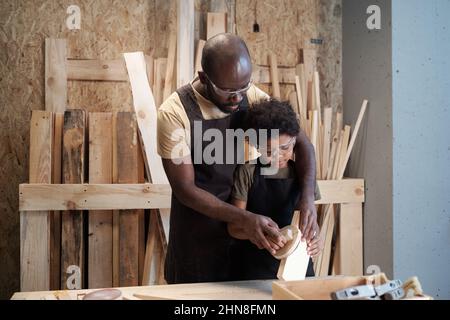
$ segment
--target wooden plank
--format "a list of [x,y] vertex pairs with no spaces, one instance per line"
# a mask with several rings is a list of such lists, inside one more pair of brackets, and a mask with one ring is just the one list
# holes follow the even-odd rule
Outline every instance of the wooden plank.
[[332,108],[325,108],[324,111],[323,131],[322,160],[322,166],[321,177],[322,179],[326,179],[328,171],[330,154],[331,138],[331,132],[332,112],[333,114]]
[[270,69],[272,88],[272,96],[275,98],[280,99],[281,97],[279,82],[278,68],[277,63],[277,58],[275,53],[270,53],[269,58],[270,65]]
[[[52,212],[51,217],[51,229],[50,233],[51,241],[50,245],[51,277],[51,288],[54,290],[60,289],[61,265],[61,258],[60,254],[61,250],[61,216],[60,212]],[[59,184],[62,182],[62,142],[64,118],[64,113],[53,113],[54,119],[53,150],[53,155],[52,162],[53,166],[52,177],[52,183]]]
[[[84,220],[82,212],[70,210],[62,213],[61,260],[61,288],[79,289],[76,283],[83,285],[85,276],[84,263],[84,245],[83,241],[84,227]],[[69,110],[64,113],[63,142],[63,183],[78,184],[84,182],[84,167],[85,145],[86,118],[84,110]],[[72,273],[67,269],[71,266],[76,266],[80,269],[81,278],[79,282],[75,281],[75,287],[68,286],[68,278]]]
[[368,102],[367,100],[364,100],[359,114],[355,126],[348,148],[347,148],[345,156],[341,166],[340,165],[340,170],[338,175],[338,179],[341,179],[343,176],[352,150],[361,124],[363,118],[365,113]]
[[[67,80],[86,81],[103,81],[124,82],[128,82],[128,77],[125,64],[123,59],[108,60],[106,59],[67,59],[66,63],[67,73]],[[148,78],[151,86],[153,85],[153,57],[146,55],[145,58],[148,66],[151,66],[149,72],[152,76]]]
[[[147,171],[147,176],[152,183],[157,184],[168,184],[168,180],[163,167],[161,159],[157,153],[156,143],[156,108],[151,89],[145,82],[145,74],[141,73],[143,62],[142,53],[128,53],[124,54],[125,59],[130,79],[130,83],[132,88],[134,106],[137,117],[140,135],[140,141],[142,142],[144,153],[143,153]],[[164,234],[164,238],[168,240],[169,232],[169,224],[170,210],[164,210],[165,206],[161,206],[159,212],[162,222]],[[149,270],[144,270],[144,272],[149,272]]]
[[[302,94],[303,101],[303,105],[306,112],[307,100],[307,80],[305,74],[305,66],[302,62],[301,64],[298,64],[295,69],[295,75],[299,77],[300,82],[300,86]],[[306,114],[305,112],[305,116],[306,118]]]
[[157,124],[156,113],[157,111],[152,92],[148,84],[147,76],[141,71],[145,69],[145,63],[142,52],[137,52],[133,53],[125,53],[124,55],[128,71],[133,97],[133,103],[137,119],[140,134],[144,147],[145,160],[148,165],[147,174],[153,183],[161,184],[168,183],[167,177],[163,168],[161,159],[157,154],[156,125]]
[[305,75],[306,81],[312,81],[313,79],[314,71],[316,70],[317,66],[317,54],[316,50],[312,49],[301,49],[302,55],[302,61],[300,61],[304,64],[305,68]]
[[[139,220],[140,210],[120,210],[119,215],[119,238],[120,264],[119,268],[120,280],[120,286],[135,286],[139,284]],[[117,131],[121,133],[117,138],[117,167],[118,183],[122,183],[126,184],[133,183],[138,183],[141,179],[139,176],[138,161],[143,159],[139,157],[138,138],[138,132],[135,114],[128,112],[118,112],[116,121]]]
[[122,59],[111,60],[75,59],[69,59],[67,62],[67,76],[68,80],[101,81],[109,81],[126,82],[128,79],[124,63]]
[[168,49],[168,53],[166,69],[165,77],[164,81],[164,90],[162,102],[166,100],[170,95],[173,91],[176,80],[175,68],[176,60],[176,47],[177,41],[175,31],[170,34]]
[[158,109],[161,104],[162,104],[163,100],[164,90],[166,69],[167,63],[167,58],[159,58],[154,60],[154,92],[155,104]]
[[[120,185],[102,184],[19,184],[19,211],[67,210],[107,210],[128,209],[147,209],[170,208],[171,190],[170,185],[162,184],[124,184]],[[317,183],[321,193],[321,199],[316,201],[315,204],[340,203],[348,202],[353,203],[360,203],[364,202],[364,179],[344,179],[342,180],[318,180]]]
[[64,210],[107,210],[130,209],[143,209],[170,208],[171,189],[170,185],[162,184],[125,184],[121,185],[101,184],[21,184],[19,187],[19,205],[20,211]]
[[202,70],[201,63],[203,49],[206,42],[206,41],[201,39],[198,41],[197,48],[195,58],[195,63],[194,76],[197,76],[198,72]]
[[[88,264],[88,288],[104,288],[112,286],[113,273],[112,224],[112,211],[89,211]],[[89,113],[89,183],[112,183],[112,113]]]
[[362,204],[358,203],[342,203],[339,218],[339,233],[340,237],[339,241],[340,251],[340,262],[339,269],[341,274],[346,275],[363,275],[363,246],[362,248],[363,241],[362,218]]
[[[49,290],[51,282],[50,249],[50,216],[48,211],[40,211],[32,213],[20,211],[20,281],[21,291]],[[51,183],[52,171],[53,116],[50,112],[40,111],[33,111],[30,124],[30,162],[29,181],[33,183]]]
[[[258,65],[254,64],[252,72],[252,81],[257,84],[271,84],[272,82],[270,68],[270,66],[264,65]],[[296,68],[291,67],[278,66],[278,72],[279,80],[278,78],[280,84],[291,84],[295,85]]]
[[[222,282],[206,283],[179,284],[173,285],[151,286],[129,287],[118,288],[122,293],[123,296],[143,295],[157,297],[155,298],[182,299],[193,300],[200,299],[217,300],[233,299],[237,300],[241,299],[250,300],[272,300],[271,289],[273,280],[255,280],[251,281]],[[34,299],[39,300],[50,294],[60,296],[61,292],[56,292],[43,291],[39,292],[23,292],[15,293],[12,299],[16,300],[25,299]],[[75,299],[94,290],[78,290],[76,291],[70,291],[69,295]]]
[[194,26],[195,19],[194,0],[177,0],[177,88],[189,83],[192,79],[194,72],[194,38],[195,40],[194,31],[195,27]]
[[66,39],[54,39],[46,38],[45,41],[45,107],[46,111],[57,112],[65,112],[67,101],[67,81],[66,60],[67,58]]
[[207,15],[207,40],[216,35],[222,33],[226,33],[227,31],[227,13],[225,12],[208,12]]
[[148,272],[143,273],[142,285],[150,285],[154,284],[152,280],[156,278],[155,272],[155,268],[153,267],[154,263],[154,254],[156,243],[156,239],[159,234],[155,231],[157,227],[157,211],[151,210],[147,237],[146,252],[144,262],[144,270]]
[[295,83],[297,98],[298,113],[302,124],[304,123],[304,119],[306,119],[306,105],[304,105],[304,101],[303,97],[304,93],[302,90],[300,82],[300,78],[299,76],[295,76]]
[[[113,252],[113,287],[119,287],[120,279],[120,274],[119,270],[120,262],[120,249],[119,245],[120,239],[119,228],[120,216],[118,210],[113,210],[113,224],[112,229],[113,235],[113,242],[112,246]],[[113,151],[112,160],[112,175],[113,183],[118,183],[118,174],[117,143],[118,138],[117,125],[117,113],[114,113],[112,120],[112,147]],[[153,69],[153,62],[152,64],[152,71]]]

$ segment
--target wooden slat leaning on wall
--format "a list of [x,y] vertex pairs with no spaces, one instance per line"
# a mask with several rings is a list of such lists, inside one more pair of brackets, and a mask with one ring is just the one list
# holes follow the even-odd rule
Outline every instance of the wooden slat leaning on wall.
[[[116,126],[117,124],[116,132],[119,133],[117,137],[117,183],[138,183],[144,179],[138,175],[143,174],[139,169],[139,161],[143,161],[139,153],[138,140],[138,132],[135,114],[128,112],[119,112],[117,115]],[[119,269],[120,279],[119,286],[135,286],[139,285],[139,225],[141,210],[134,210],[120,210],[119,215],[119,243],[120,265]]]
[[227,31],[227,13],[225,12],[208,12],[207,15],[207,40],[216,35],[222,33],[226,33]]
[[[88,288],[103,288],[112,286],[112,265],[113,261],[112,254],[112,211],[89,211],[89,218],[88,245]],[[107,184],[112,183],[112,113],[89,113],[89,183],[103,183]]]
[[[61,258],[60,254],[61,250],[61,212],[53,211],[51,218],[51,241],[50,245],[51,271],[51,290],[57,290],[60,288],[61,270]],[[54,146],[52,162],[53,166],[52,179],[52,184],[60,184],[62,181],[62,136],[64,121],[64,113],[54,113],[54,123],[53,146]]]
[[[50,217],[48,211],[40,211],[32,213],[20,212],[20,261],[21,291],[30,291],[49,290],[50,288],[50,237]],[[30,183],[51,183],[52,162],[51,161],[52,155],[53,117],[50,112],[40,111],[33,111],[32,114],[30,130],[30,170],[29,179]]]
[[191,81],[194,73],[194,42],[195,40],[194,31],[195,13],[194,6],[194,0],[177,0],[177,79],[177,89]]
[[45,107],[47,111],[56,112],[64,112],[66,108],[67,98],[67,79],[66,62],[67,58],[66,39],[51,39],[47,38],[45,41]]
[[[84,244],[83,240],[84,230],[84,221],[83,212],[71,210],[62,213],[61,260],[61,289],[80,289],[84,284],[85,275],[84,260]],[[86,115],[84,110],[67,110],[64,115],[63,142],[63,183],[79,184],[84,183],[85,149]],[[79,268],[79,277],[76,268]]]

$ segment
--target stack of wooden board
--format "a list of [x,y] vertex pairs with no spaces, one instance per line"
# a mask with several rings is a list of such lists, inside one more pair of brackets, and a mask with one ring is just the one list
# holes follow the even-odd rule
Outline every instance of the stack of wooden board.
[[[362,121],[368,102],[364,100],[351,137],[350,136],[351,128],[348,124],[343,127],[343,116],[341,111],[334,114],[331,107],[322,108],[320,97],[320,85],[319,72],[315,70],[316,62],[316,55],[314,50],[303,50],[303,62],[296,67],[295,86],[296,90],[290,97],[290,101],[299,118],[301,128],[311,141],[315,151],[316,165],[316,179],[321,180],[338,180],[342,179]],[[362,264],[353,262],[360,261],[359,257],[346,256],[342,259],[339,258],[340,250],[340,238],[351,236],[352,228],[359,228],[362,217],[358,214],[353,217],[346,215],[339,214],[338,207],[330,205],[318,206],[318,221],[321,230],[320,234],[324,241],[324,250],[315,260],[315,271],[316,275],[324,276],[333,273],[341,273],[340,267],[341,263],[355,266],[352,270],[344,268],[346,272],[356,275],[362,273]],[[274,54],[270,54],[270,66],[273,91],[275,97],[279,96],[279,72]],[[341,235],[337,233],[335,221],[339,221],[344,231]],[[360,239],[355,239],[357,244],[362,246],[362,234]],[[357,234],[361,234],[361,231],[357,230]]]

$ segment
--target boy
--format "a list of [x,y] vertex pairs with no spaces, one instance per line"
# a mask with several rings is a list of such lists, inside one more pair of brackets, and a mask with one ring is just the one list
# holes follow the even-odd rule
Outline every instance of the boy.
[[[272,99],[258,103],[248,110],[248,114],[246,118],[246,129],[254,129],[259,137],[259,130],[265,130],[267,134],[267,145],[259,145],[257,149],[261,155],[256,164],[247,163],[237,167],[234,176],[234,184],[231,196],[231,203],[237,207],[248,210],[252,212],[270,217],[281,229],[291,223],[295,206],[300,196],[301,192],[296,176],[295,167],[292,158],[295,141],[300,129],[296,115],[288,103]],[[245,237],[238,225],[228,223],[228,231],[235,240],[231,247],[232,280],[276,279],[280,261],[275,258],[266,250],[260,250]],[[321,250],[323,245],[318,234],[308,244],[307,248],[309,256],[316,256]],[[260,161],[262,156],[266,163],[270,163],[272,167],[276,167],[278,172],[273,175],[263,175],[261,171],[264,166]],[[314,276],[312,260],[310,259],[306,276]],[[278,137],[271,137],[271,129],[279,129]],[[320,197],[316,185],[316,199]],[[278,145],[275,143],[278,138]]]

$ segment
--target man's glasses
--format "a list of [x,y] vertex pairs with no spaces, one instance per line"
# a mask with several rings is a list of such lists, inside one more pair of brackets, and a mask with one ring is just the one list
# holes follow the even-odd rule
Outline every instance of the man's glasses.
[[216,94],[226,97],[231,97],[245,94],[246,91],[248,91],[252,84],[252,80],[250,80],[248,84],[243,88],[235,91],[227,90],[222,89],[215,85],[206,74],[207,73],[204,73],[209,82],[213,88]]

